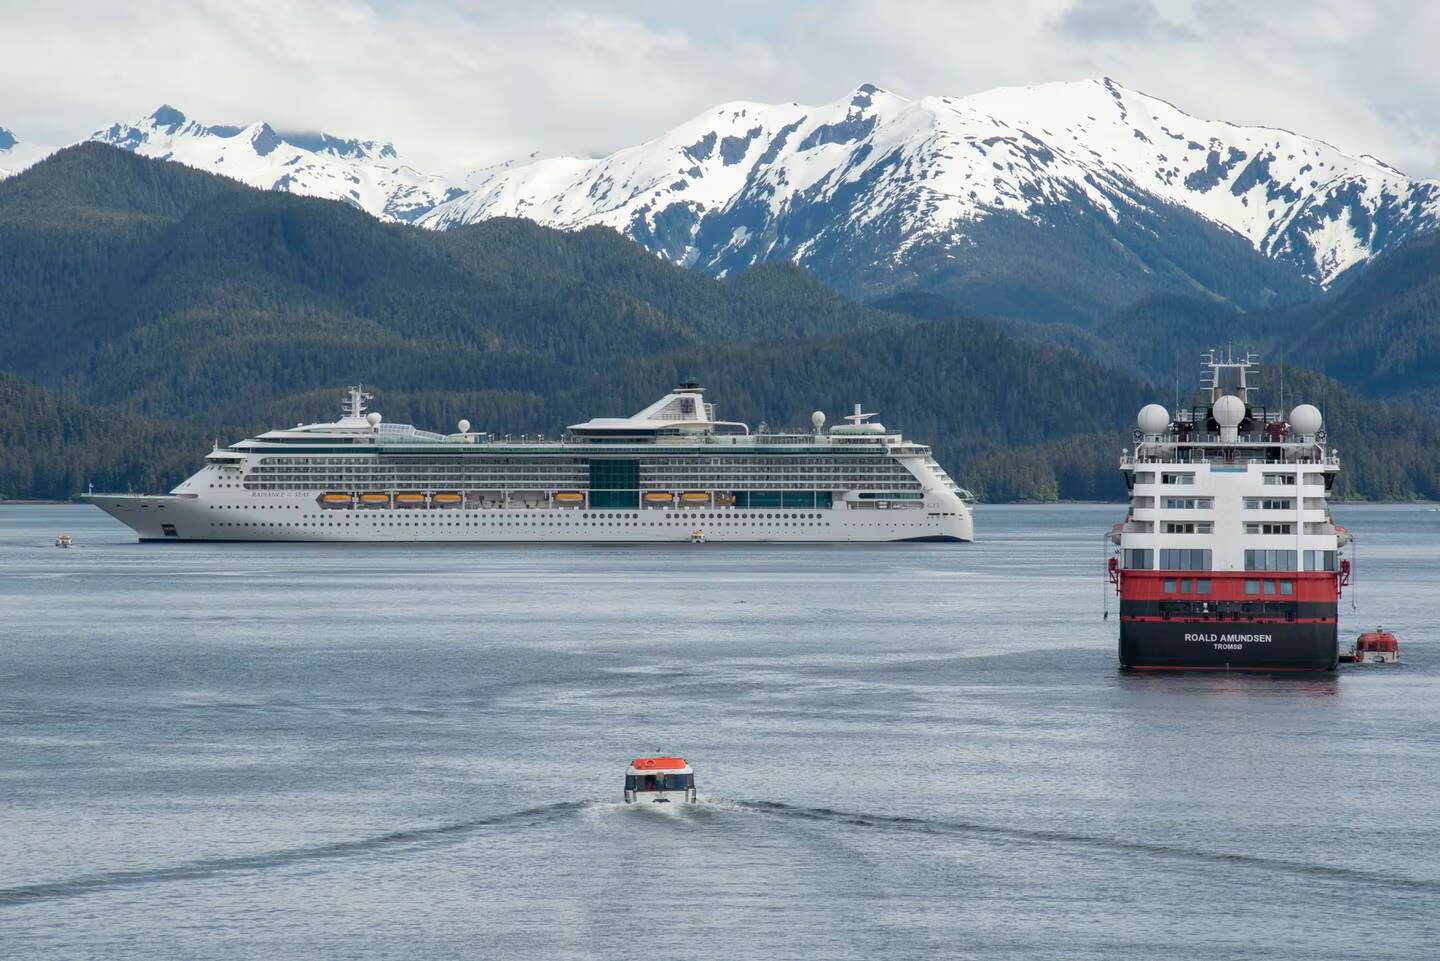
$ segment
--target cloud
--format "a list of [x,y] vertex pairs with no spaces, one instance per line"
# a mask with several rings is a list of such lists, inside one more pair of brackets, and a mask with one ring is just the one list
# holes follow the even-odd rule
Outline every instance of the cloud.
[[1083,0],[1061,13],[1054,26],[1060,33],[1082,40],[1111,39],[1119,38],[1127,40],[1186,40],[1197,39],[1198,35],[1188,28],[1167,20],[1149,0]]
[[7,55],[0,59],[0,124],[31,141],[64,143],[117,120],[133,120],[167,101],[209,124],[267,120],[278,127],[394,141],[419,167],[452,171],[540,151],[597,154],[642,141],[716,104],[730,100],[826,102],[869,80],[908,96],[967,94],[996,86],[1109,75],[1204,117],[1288,127],[1420,173],[1440,173],[1440,73],[1432,70],[1428,39],[1440,34],[1440,12],[1421,2],[1336,0],[854,0],[680,4],[655,0],[571,0],[523,5],[495,0],[99,0],[0,0]]

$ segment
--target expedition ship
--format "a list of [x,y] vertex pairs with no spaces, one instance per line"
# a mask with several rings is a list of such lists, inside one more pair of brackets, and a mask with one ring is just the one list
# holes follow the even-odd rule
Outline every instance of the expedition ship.
[[89,494],[88,499],[148,540],[321,541],[739,541],[743,542],[972,541],[971,499],[936,462],[929,447],[905,439],[856,407],[845,423],[826,428],[824,413],[815,412],[809,433],[752,432],[745,423],[718,420],[700,385],[685,383],[629,418],[598,418],[571,426],[559,440],[501,438],[472,430],[462,419],[456,433],[442,434],[384,422],[379,412],[365,413],[370,395],[351,387],[341,420],[273,431],[209,452],[205,466],[167,495]]
[[1351,538],[1329,515],[1327,497],[1340,466],[1338,454],[1328,447],[1320,410],[1305,403],[1285,414],[1256,404],[1246,378],[1254,357],[1221,359],[1213,350],[1207,356],[1207,405],[1170,413],[1155,403],[1138,412],[1134,453],[1126,451],[1120,465],[1132,498],[1126,520],[1112,529],[1108,576],[1120,598],[1119,660],[1123,668],[1142,670],[1324,671],[1335,668],[1338,655],[1338,599],[1350,576],[1349,562],[1340,556]]

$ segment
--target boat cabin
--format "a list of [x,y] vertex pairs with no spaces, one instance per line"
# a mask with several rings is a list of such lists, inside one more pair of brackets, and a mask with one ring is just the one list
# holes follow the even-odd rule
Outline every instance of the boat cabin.
[[697,801],[693,770],[682,757],[636,757],[627,769],[624,788],[624,802],[629,803],[686,803]]
[[1399,659],[1398,640],[1393,633],[1383,630],[1362,633],[1358,638],[1355,653],[1355,660],[1359,663],[1398,663]]

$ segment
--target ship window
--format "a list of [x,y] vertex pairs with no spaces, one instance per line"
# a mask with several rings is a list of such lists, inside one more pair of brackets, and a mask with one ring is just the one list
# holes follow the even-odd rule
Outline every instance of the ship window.
[[1193,570],[1206,571],[1211,570],[1211,551],[1194,549],[1160,549],[1160,570]]
[[1155,474],[1152,472],[1136,472],[1134,475],[1134,482],[1137,484],[1152,484],[1155,480]]
[[1310,571],[1322,570],[1327,571],[1337,571],[1337,551],[1305,551],[1305,570]]
[[1283,474],[1273,473],[1267,473],[1263,475],[1263,483],[1268,486],[1285,485],[1293,486],[1296,482],[1296,478],[1294,474],[1287,473]]
[[1174,593],[1176,590],[1176,581],[1173,579],[1166,579],[1164,582],[1164,592],[1169,593]]
[[1293,510],[1295,505],[1294,498],[1268,498],[1246,497],[1244,503],[1246,509],[1255,510]]
[[1264,583],[1264,593],[1267,595],[1272,595],[1276,593],[1276,585],[1274,581],[1270,580],[1266,580]]
[[1296,571],[1296,552],[1292,550],[1245,550],[1245,569],[1251,571]]
[[1293,523],[1268,523],[1250,522],[1245,525],[1246,534],[1277,535],[1289,535],[1294,533]]
[[1212,522],[1207,521],[1201,522],[1188,522],[1164,522],[1163,527],[1163,533],[1172,534],[1208,534],[1213,532]]
[[1152,549],[1143,549],[1125,548],[1124,553],[1124,568],[1134,570],[1150,570],[1153,566]]
[[1245,594],[1260,594],[1260,581],[1256,580],[1245,580]]
[[1292,581],[1279,581],[1279,590],[1281,595],[1294,595],[1294,585]]
[[1208,579],[1200,579],[1196,581],[1196,593],[1203,594],[1211,594],[1211,581]]
[[1191,472],[1166,472],[1161,474],[1161,480],[1162,484],[1171,485],[1190,485],[1194,484],[1195,473]]
[[1188,578],[1180,580],[1180,593],[1193,593],[1193,581]]

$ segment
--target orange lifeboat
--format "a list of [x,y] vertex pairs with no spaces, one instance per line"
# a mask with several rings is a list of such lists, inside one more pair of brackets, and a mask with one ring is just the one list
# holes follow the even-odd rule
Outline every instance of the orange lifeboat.
[[627,770],[625,778],[624,799],[626,803],[693,803],[697,800],[693,770],[683,757],[674,756],[636,757]]
[[1357,640],[1353,655],[1341,659],[1363,664],[1398,664],[1400,659],[1398,640],[1393,633],[1380,629],[1362,633]]

